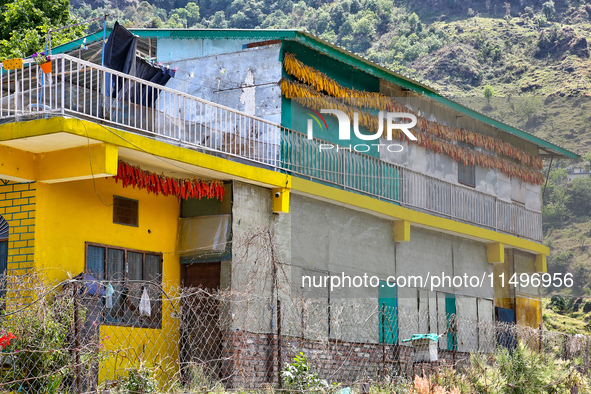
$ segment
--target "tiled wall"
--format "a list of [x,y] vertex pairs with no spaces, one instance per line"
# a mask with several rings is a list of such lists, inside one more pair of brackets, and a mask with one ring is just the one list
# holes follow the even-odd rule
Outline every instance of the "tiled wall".
[[34,257],[35,208],[36,183],[15,183],[5,184],[0,181],[0,214],[9,223],[8,254],[8,274],[23,274],[29,269],[33,267]]

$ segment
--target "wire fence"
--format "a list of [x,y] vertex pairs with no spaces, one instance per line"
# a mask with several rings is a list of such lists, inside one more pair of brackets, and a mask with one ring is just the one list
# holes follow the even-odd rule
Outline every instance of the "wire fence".
[[568,363],[582,373],[588,374],[591,336],[571,335],[492,321],[473,321],[455,315],[439,316],[445,329],[434,332],[415,332],[423,336],[402,337],[416,327],[416,322],[429,317],[422,314],[398,316],[396,308],[378,304],[373,300],[347,299],[329,304],[326,300],[307,299],[278,292],[266,297],[249,293],[168,286],[158,282],[115,282],[95,281],[87,277],[72,279],[51,287],[33,275],[25,277],[9,277],[0,320],[0,392],[51,393],[90,393],[209,392],[217,387],[226,390],[273,388],[285,390],[285,376],[280,373],[299,355],[304,355],[310,368],[324,381],[349,386],[434,373],[450,368],[461,368],[470,364],[475,354],[489,359],[499,348],[512,352],[520,344],[545,357],[555,357]]

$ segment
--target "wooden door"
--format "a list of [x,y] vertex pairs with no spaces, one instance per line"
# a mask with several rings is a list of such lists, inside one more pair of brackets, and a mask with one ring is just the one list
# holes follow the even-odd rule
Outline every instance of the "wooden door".
[[221,262],[199,263],[182,265],[181,277],[185,295],[182,299],[181,306],[182,310],[180,352],[185,378],[190,379],[191,375],[190,368],[202,368],[205,373],[215,379],[220,377],[220,364],[222,345],[222,341],[220,320],[219,299],[216,295],[220,285]]

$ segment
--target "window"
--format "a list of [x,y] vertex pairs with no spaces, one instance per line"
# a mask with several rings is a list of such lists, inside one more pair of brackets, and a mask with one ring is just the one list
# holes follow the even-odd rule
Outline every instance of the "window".
[[138,201],[136,200],[124,198],[122,197],[114,196],[113,201],[113,222],[117,224],[127,225],[132,226],[138,226]]
[[[458,182],[467,186],[475,187],[475,165],[464,165],[461,161],[458,164]],[[458,144],[460,147],[472,149],[475,147],[470,144],[459,142]]]
[[[161,292],[162,276],[162,254],[102,245],[87,243],[86,258],[86,271],[97,279],[111,284],[114,290],[111,300],[105,299],[105,305],[103,317],[106,324],[140,327],[157,328],[161,327],[162,313],[162,296]],[[141,314],[140,301],[145,289],[150,301],[151,315]]]

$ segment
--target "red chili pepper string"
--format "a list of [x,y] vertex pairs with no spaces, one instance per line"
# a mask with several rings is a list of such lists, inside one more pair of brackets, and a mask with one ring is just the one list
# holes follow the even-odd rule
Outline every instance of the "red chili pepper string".
[[143,170],[136,166],[132,166],[127,163],[120,161],[118,165],[118,172],[114,179],[116,183],[121,179],[123,188],[132,185],[133,188],[146,189],[148,193],[161,194],[165,196],[173,195],[181,199],[196,198],[200,199],[204,197],[222,200],[225,193],[222,182],[218,181],[211,181],[180,179],[168,177]]

